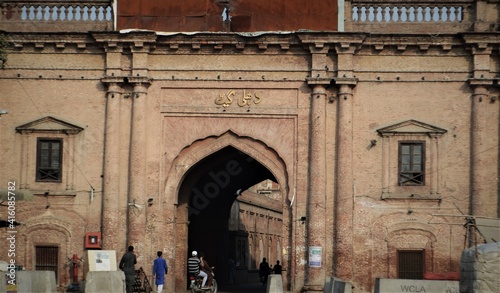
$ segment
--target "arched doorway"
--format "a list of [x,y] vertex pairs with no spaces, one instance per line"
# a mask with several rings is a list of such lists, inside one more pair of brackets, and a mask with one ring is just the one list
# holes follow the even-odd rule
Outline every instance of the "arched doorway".
[[[277,183],[281,188],[280,202],[284,205],[288,190],[287,178],[283,162],[276,153],[268,148],[263,144],[251,139],[238,137],[231,133],[227,133],[215,139],[211,138],[196,143],[188,150],[184,150],[176,162],[178,166],[185,166],[183,172],[176,172],[175,176],[179,179],[177,187],[178,195],[175,236],[175,264],[176,268],[175,279],[175,291],[181,291],[186,288],[187,274],[186,262],[190,252],[195,250],[204,252],[211,265],[216,267],[216,278],[221,285],[227,284],[230,254],[237,244],[233,243],[234,239],[229,236],[228,223],[232,204],[238,196],[238,190],[245,190],[264,180],[270,180]],[[288,240],[287,230],[289,225],[285,224],[281,230]],[[288,211],[284,208],[283,219],[288,219]]]

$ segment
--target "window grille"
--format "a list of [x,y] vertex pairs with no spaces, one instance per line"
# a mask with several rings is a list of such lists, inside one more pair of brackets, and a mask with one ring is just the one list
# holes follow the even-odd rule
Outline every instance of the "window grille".
[[36,181],[43,181],[60,182],[62,178],[62,140],[58,139],[38,139],[37,146],[37,158]]
[[424,271],[424,251],[422,250],[420,251],[398,251],[398,279],[423,279]]
[[36,246],[36,259],[35,270],[40,271],[54,271],[57,280],[58,272],[58,247],[50,246]]
[[425,185],[425,142],[401,142],[399,145],[399,186],[421,186]]

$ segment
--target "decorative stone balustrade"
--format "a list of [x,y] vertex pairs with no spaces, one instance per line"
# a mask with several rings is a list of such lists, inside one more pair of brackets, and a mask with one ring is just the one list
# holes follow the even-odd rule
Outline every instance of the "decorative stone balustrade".
[[479,13],[474,0],[440,0],[432,1],[426,0],[422,1],[414,0],[345,0],[345,31],[388,33],[451,33],[471,31],[475,30],[476,15]]
[[[422,1],[414,0],[345,0],[344,5],[345,17],[344,28],[345,32],[402,33],[451,33],[473,31],[499,31],[500,27],[496,18],[500,10],[500,0],[485,0],[481,1],[469,0],[426,0]],[[110,31],[114,29],[114,8],[111,0],[89,0],[85,1],[67,0],[30,1],[24,0],[0,0],[0,30],[15,32],[57,32]]]
[[51,1],[32,1],[6,0],[0,2],[0,30],[15,32],[23,31],[24,32],[71,31],[75,32],[84,31],[92,31],[113,30],[113,8],[110,0],[97,0],[77,1],[71,0],[59,1],[55,0]]
[[461,22],[463,19],[463,7],[456,4],[458,3],[446,5],[448,4],[419,4],[415,3],[403,4],[396,4],[392,5],[386,4],[372,4],[367,5],[365,4],[355,4],[352,8],[352,21],[371,22]]

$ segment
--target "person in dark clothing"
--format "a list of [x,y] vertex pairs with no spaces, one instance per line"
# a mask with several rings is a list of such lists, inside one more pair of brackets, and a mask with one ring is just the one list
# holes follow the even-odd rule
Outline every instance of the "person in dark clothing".
[[213,276],[212,271],[213,267],[210,266],[205,258],[205,256],[203,252],[200,252],[199,257],[200,255],[201,266],[201,270],[205,272],[207,275],[208,276],[206,285],[207,287],[211,287],[213,283]]
[[129,246],[127,251],[122,257],[119,264],[119,268],[125,273],[126,285],[126,292],[128,293],[132,293],[133,291],[133,286],[135,282],[135,264],[137,263],[136,256],[134,253],[134,248],[133,246]]
[[280,262],[281,261],[277,260],[275,265],[273,266],[273,270],[274,274],[280,274],[281,276],[282,272],[282,265],[281,267]]
[[259,266],[259,273],[260,279],[263,285],[266,286],[267,284],[268,277],[270,273],[271,269],[268,263],[266,258],[263,258],[263,259]]

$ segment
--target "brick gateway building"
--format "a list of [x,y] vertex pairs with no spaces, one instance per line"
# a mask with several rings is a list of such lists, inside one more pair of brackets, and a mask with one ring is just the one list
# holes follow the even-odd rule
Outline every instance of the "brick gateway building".
[[[182,7],[157,7],[143,0],[142,10],[126,2],[89,1],[85,7],[66,0],[24,5],[21,1],[2,1],[1,26],[9,43],[5,68],[0,71],[0,109],[9,110],[0,121],[1,183],[14,182],[18,191],[34,194],[33,201],[16,201],[17,236],[15,261],[29,270],[54,269],[60,286],[68,285],[67,258],[93,248],[110,249],[121,255],[128,245],[135,245],[139,265],[148,272],[156,251],[162,249],[171,269],[167,279],[166,290],[183,292],[186,281],[186,260],[191,249],[203,250],[217,269],[218,282],[225,285],[229,258],[239,259],[241,270],[252,271],[263,257],[279,258],[286,270],[282,281],[289,292],[322,292],[326,277],[334,276],[352,283],[356,292],[371,292],[376,278],[421,278],[425,272],[457,272],[461,250],[481,237],[464,239],[463,215],[497,219],[499,212],[499,68],[498,1],[438,1],[428,2],[352,1],[340,5],[346,21],[337,21],[337,6],[322,2],[302,10],[295,0],[284,6],[245,5],[244,1],[210,1],[194,14],[188,0]],[[98,246],[85,246],[87,236],[98,237]],[[1,219],[7,218],[7,207],[3,202]],[[270,188],[254,187],[264,181]],[[0,260],[10,260],[5,250]],[[45,263],[40,255],[53,256]],[[5,240],[9,228],[0,232]]]

